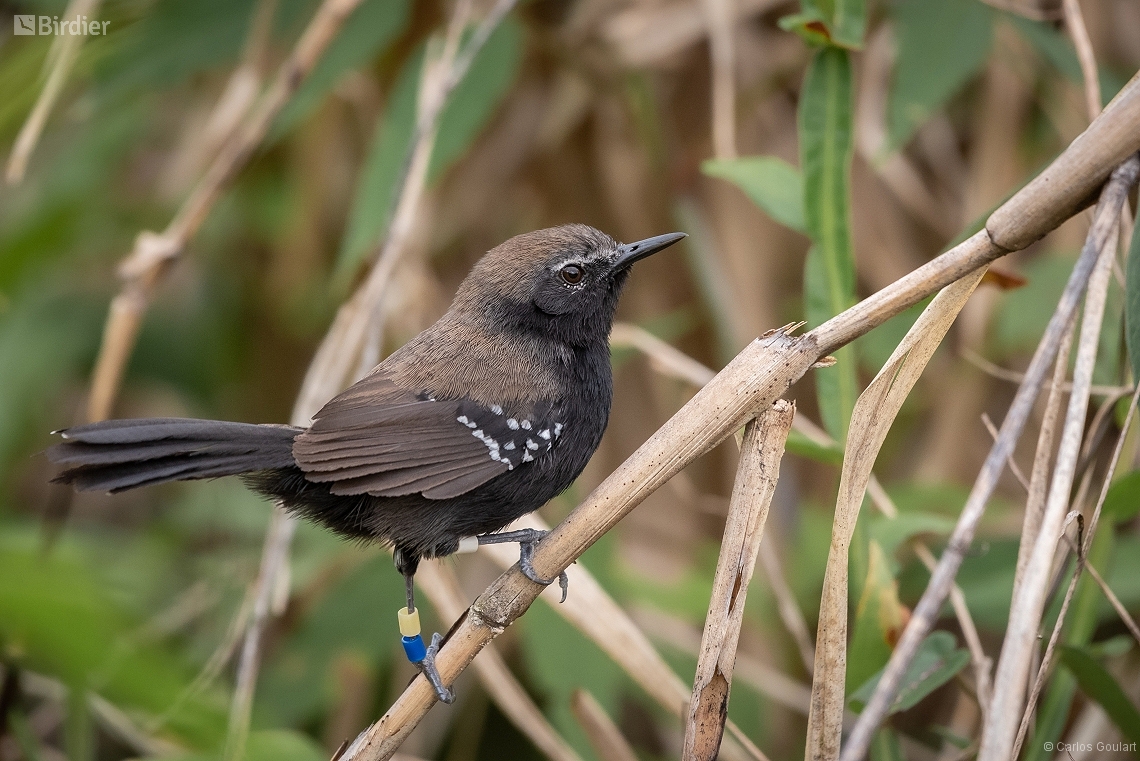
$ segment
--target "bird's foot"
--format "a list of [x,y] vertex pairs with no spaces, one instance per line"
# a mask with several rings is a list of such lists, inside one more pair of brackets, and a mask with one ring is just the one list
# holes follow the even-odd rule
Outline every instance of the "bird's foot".
[[430,645],[426,650],[423,658],[415,664],[421,671],[435,691],[438,699],[443,703],[450,704],[454,701],[454,693],[444,685],[435,663],[435,658],[439,651],[442,641],[442,635],[437,632],[433,634]]
[[535,545],[550,532],[533,529],[521,529],[521,530],[481,535],[477,537],[480,544],[489,544],[518,542],[520,546],[520,554],[519,567],[523,574],[530,580],[540,585],[547,586],[557,580],[559,584],[562,594],[560,602],[565,602],[568,592],[568,577],[565,571],[560,572],[556,578],[545,579],[539,576],[533,566],[533,555]]

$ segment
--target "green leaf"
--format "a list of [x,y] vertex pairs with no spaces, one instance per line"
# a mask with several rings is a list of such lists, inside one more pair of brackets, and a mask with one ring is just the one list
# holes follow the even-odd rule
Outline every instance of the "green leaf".
[[1126,270],[1126,299],[1125,310],[1126,332],[1126,342],[1134,379],[1140,379],[1140,225],[1135,225],[1129,251]]
[[[890,715],[907,710],[954,677],[970,660],[969,652],[964,649],[957,649],[955,636],[946,631],[936,631],[925,638],[905,675],[899,693],[890,709]],[[854,710],[861,711],[873,693],[882,674],[882,669],[850,696],[849,702]]]
[[272,129],[270,140],[274,140],[287,132],[314,110],[347,72],[360,68],[384,51],[406,26],[409,13],[409,0],[365,0],[345,21],[340,32],[301,86],[278,116]]
[[870,748],[870,761],[906,761],[906,756],[903,750],[899,734],[889,727],[884,727],[876,732]]
[[860,685],[885,666],[904,624],[902,610],[897,594],[897,586],[882,548],[875,542],[871,540],[866,579],[857,608],[848,652],[846,682],[848,692]]
[[979,0],[906,0],[891,6],[898,49],[888,100],[888,150],[895,150],[907,143],[918,127],[962,88],[984,64],[990,50],[994,12]]
[[733,159],[714,159],[705,161],[701,168],[705,174],[727,180],[735,184],[755,203],[776,221],[796,231],[805,232],[803,179],[798,170],[790,164],[774,156],[753,156]]
[[837,445],[825,446],[818,444],[796,430],[793,430],[789,433],[785,448],[789,452],[819,462],[835,465],[841,464],[843,457],[843,449]]
[[945,516],[927,512],[901,512],[896,518],[890,518],[880,515],[873,516],[871,520],[870,535],[881,547],[888,557],[892,557],[900,546],[914,536],[925,534],[945,535],[952,531],[955,525],[955,521]]
[[862,48],[866,25],[866,9],[865,0],[801,0],[801,12],[780,19],[779,24],[781,28],[798,34],[811,44],[820,45],[832,45],[844,48],[857,50]]
[[[390,95],[383,117],[379,120],[357,188],[338,258],[336,277],[342,281],[350,277],[385,234],[395,200],[396,183],[404,166],[414,131],[417,93],[425,54],[422,47],[404,66]],[[523,41],[521,26],[509,16],[498,27],[475,58],[467,75],[454,89],[441,115],[429,170],[429,181],[438,178],[467,148],[487,122],[515,79],[521,59]]]
[[[851,66],[848,52],[835,48],[824,48],[816,53],[808,69],[800,96],[799,121],[801,156],[804,178],[804,207],[806,228],[815,245],[809,253],[805,267],[805,313],[811,328],[850,306],[854,301],[855,277],[850,228],[850,169],[853,146],[853,103]],[[856,370],[852,348],[848,346],[836,352],[837,366],[816,372],[817,390],[823,420],[829,432],[838,441],[843,442],[857,394]]]
[[1111,516],[1115,522],[1125,522],[1130,520],[1140,513],[1140,471],[1133,471],[1115,481],[1111,486],[1106,496],[1102,511],[1106,517]]
[[1061,649],[1061,659],[1065,666],[1072,672],[1085,695],[1097,701],[1125,736],[1133,742],[1140,742],[1140,713],[1117,682],[1104,667],[1082,648],[1065,645]]

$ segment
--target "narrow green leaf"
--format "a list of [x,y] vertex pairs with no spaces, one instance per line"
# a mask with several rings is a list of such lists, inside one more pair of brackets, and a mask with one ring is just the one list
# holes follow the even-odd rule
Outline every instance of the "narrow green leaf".
[[788,452],[819,462],[827,464],[838,465],[842,463],[843,453],[842,447],[834,446],[826,447],[816,443],[800,432],[793,430],[789,434],[785,447]]
[[735,184],[755,203],[777,222],[800,232],[805,232],[803,179],[797,168],[775,156],[752,156],[733,159],[714,159],[705,161],[702,165],[702,171],[707,175],[727,180]]
[[890,7],[898,50],[888,99],[888,150],[894,150],[906,144],[919,126],[960,90],[984,64],[990,50],[994,12],[979,0],[905,0]]
[[361,67],[384,51],[406,26],[409,13],[410,0],[365,0],[346,20],[340,32],[296,93],[278,116],[272,129],[270,139],[274,140],[287,132],[314,110],[347,72]]
[[1140,713],[1117,682],[1104,667],[1083,649],[1066,645],[1061,648],[1061,659],[1065,666],[1072,672],[1085,695],[1097,701],[1125,736],[1131,741],[1140,742]]
[[[804,214],[806,227],[815,244],[805,264],[805,315],[812,328],[853,304],[855,275],[850,232],[850,168],[853,146],[853,103],[851,66],[848,52],[835,48],[824,48],[816,53],[808,69],[800,96],[799,115],[800,146],[804,180]],[[839,441],[843,442],[857,395],[856,370],[852,348],[848,346],[836,352],[837,366],[816,372],[817,393],[825,428]]]
[[1110,516],[1115,522],[1125,522],[1130,520],[1140,513],[1140,471],[1133,471],[1115,481],[1111,486],[1106,497],[1102,510],[1106,517]]
[[889,727],[884,727],[876,732],[870,748],[870,761],[906,761],[906,756],[902,749],[901,740],[897,732]]
[[[404,66],[390,95],[385,113],[378,123],[358,185],[337,262],[337,277],[343,281],[352,274],[385,233],[395,199],[395,185],[404,166],[413,132],[416,115],[416,97],[424,53],[422,47]],[[488,121],[517,75],[522,53],[522,30],[517,21],[509,16],[491,36],[475,58],[467,75],[456,87],[442,113],[429,169],[429,180],[437,178],[463,153]]]
[[[957,649],[955,637],[947,631],[936,631],[927,637],[920,646],[918,652],[904,676],[901,688],[890,710],[891,714],[907,710],[955,676],[970,660],[969,652],[964,649]],[[849,702],[855,711],[861,711],[871,696],[882,674],[882,669],[850,696]]]
[[1126,301],[1125,308],[1126,330],[1126,341],[1134,379],[1140,379],[1140,225],[1135,225],[1129,251],[1126,269]]

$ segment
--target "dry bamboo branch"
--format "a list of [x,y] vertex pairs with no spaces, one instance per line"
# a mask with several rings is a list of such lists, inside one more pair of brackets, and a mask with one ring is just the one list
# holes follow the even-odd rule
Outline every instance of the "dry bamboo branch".
[[[852,731],[840,761],[855,761],[866,754],[875,728],[884,717],[900,686],[905,670],[917,652],[920,644],[935,623],[982,514],[1008,458],[1020,436],[1042,384],[1045,373],[1057,353],[1061,338],[1074,314],[1102,244],[1112,229],[1109,211],[1117,216],[1140,163],[1131,156],[1104,187],[1089,239],[1026,373],[1026,380],[1019,389],[1002,424],[998,440],[992,448],[976,480],[946,549],[873,694]],[[1019,241],[1031,241],[1036,235],[1016,220],[1014,202],[1039,181],[1056,183],[1061,178],[1052,171],[1064,157],[1056,162],[992,215],[988,224],[996,226],[1007,219],[1015,233],[1007,237],[998,231],[998,237]],[[1045,185],[1041,195],[1070,209],[1068,203],[1058,198],[1056,185]],[[1042,209],[1024,209],[1024,219],[1042,220],[1050,215]],[[1111,105],[1093,125],[1111,120],[1113,109]],[[1128,87],[1136,94],[1137,80],[1135,76]],[[1085,140],[1078,154],[1090,146]]]
[[794,404],[778,399],[774,405],[746,426],[737,473],[715,574],[686,723],[682,757],[686,761],[713,761],[718,755],[724,730],[736,653],[749,585],[753,573],[768,512],[779,475],[779,465],[795,411]]
[[[86,36],[66,34],[55,37],[47,59],[50,71],[38,98],[16,138],[6,169],[6,180],[10,186],[19,184],[24,178],[29,160],[41,135],[47,119],[61,92]],[[66,23],[84,16],[91,18],[97,14],[103,0],[71,0],[64,14],[62,23]]]
[[856,403],[853,412],[836,505],[831,544],[825,574],[816,641],[817,646],[805,758],[821,761],[833,759],[839,755],[845,706],[845,682],[847,667],[848,570],[849,548],[874,463],[890,427],[914,385],[985,272],[983,267],[946,288],[929,304]]
[[[473,667],[487,692],[511,722],[551,761],[581,761],[579,756],[549,723],[522,686],[510,671],[504,660],[494,647],[488,647],[473,661]],[[463,614],[464,606],[454,571],[439,560],[425,563],[421,566],[419,580],[436,612],[443,620],[455,620]]]
[[[796,340],[779,331],[752,342],[538,545],[533,560],[536,572],[547,575],[566,569],[578,556],[653,491],[697,457],[724,439],[759,409],[769,405],[816,361],[938,290],[1008,252],[992,236],[1011,246],[1033,242],[1079,209],[1119,162],[1140,148],[1140,79],[1134,77],[1096,121],[1036,179],[1003,204],[978,234]],[[498,635],[527,609],[542,591],[514,568],[491,585],[453,629],[436,662],[445,683],[451,682],[485,644]],[[384,716],[347,748],[344,758],[365,761],[390,757],[435,701],[435,694],[425,679],[417,678]],[[926,615],[931,623],[952,582],[956,566],[933,576]],[[893,664],[904,666],[880,687],[892,692],[922,637],[917,637]],[[1052,347],[1036,371],[1040,376],[1054,353],[1058,336],[1054,336]],[[891,697],[880,696],[883,705],[869,724],[876,725]],[[972,537],[973,522],[966,529]]]
[[[1016,596],[1012,600],[1009,621],[995,675],[995,688],[989,714],[986,718],[979,751],[980,761],[1005,759],[1011,751],[1022,706],[1033,647],[1049,590],[1052,566],[1075,476],[1088,407],[1089,393],[1116,245],[1115,239],[1123,196],[1106,209],[1105,223],[1099,217],[1089,235],[1098,258],[1089,281],[1078,342],[1077,360],[1073,375],[1073,390],[1070,396],[1047,500],[1039,529]],[[1140,163],[1136,158],[1127,163],[1125,194],[1134,182]]]
[[360,0],[325,0],[317,11],[288,59],[283,63],[268,90],[256,105],[248,121],[221,146],[214,160],[162,234],[141,231],[130,254],[119,267],[124,283],[118,295],[113,299],[104,328],[102,343],[95,367],[87,412],[88,421],[102,420],[110,415],[122,378],[123,371],[136,341],[143,316],[166,273],[194,236],[225,189],[253,154],[277,115],[306,78]]
[[618,728],[592,694],[583,689],[575,689],[571,701],[571,710],[584,731],[593,749],[601,761],[637,761],[637,756]]

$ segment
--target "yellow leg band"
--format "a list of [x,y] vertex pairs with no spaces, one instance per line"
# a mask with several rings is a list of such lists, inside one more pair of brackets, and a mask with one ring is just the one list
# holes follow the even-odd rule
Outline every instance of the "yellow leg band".
[[418,609],[410,611],[405,607],[401,607],[398,612],[399,628],[402,636],[407,637],[413,637],[420,634],[421,628]]

